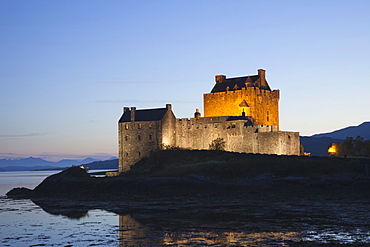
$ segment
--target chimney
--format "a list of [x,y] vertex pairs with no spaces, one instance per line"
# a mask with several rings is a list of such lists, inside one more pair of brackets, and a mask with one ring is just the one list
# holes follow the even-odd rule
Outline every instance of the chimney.
[[170,104],[166,104],[166,108],[169,110],[172,110],[172,105]]
[[123,113],[128,112],[129,111],[129,107],[124,107],[123,109]]
[[134,122],[135,121],[135,117],[136,107],[131,107],[131,111],[130,114],[131,112],[130,116],[131,122]]
[[194,118],[198,119],[201,118],[201,114],[199,109],[196,109],[196,112],[194,114]]
[[224,75],[216,75],[215,78],[216,84],[222,83],[226,78],[226,76]]
[[265,75],[266,71],[263,69],[258,69],[258,75],[260,78],[261,87],[262,86],[266,86],[266,82]]

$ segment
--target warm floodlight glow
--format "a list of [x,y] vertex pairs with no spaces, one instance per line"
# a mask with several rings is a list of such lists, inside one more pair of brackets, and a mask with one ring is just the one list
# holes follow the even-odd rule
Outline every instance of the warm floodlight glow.
[[329,155],[336,155],[337,153],[337,148],[335,144],[333,144],[329,147],[328,151]]

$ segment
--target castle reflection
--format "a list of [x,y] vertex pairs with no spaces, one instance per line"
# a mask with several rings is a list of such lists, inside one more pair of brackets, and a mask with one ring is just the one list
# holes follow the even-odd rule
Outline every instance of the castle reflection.
[[150,230],[146,228],[143,226],[130,215],[120,215],[119,218],[119,246],[147,246],[147,244],[154,244],[152,239],[150,239],[151,234]]
[[298,232],[262,232],[256,233],[220,231],[217,226],[209,226],[210,230],[204,230],[204,225],[198,227],[202,229],[199,229],[195,226],[172,226],[166,227],[157,225],[153,228],[148,227],[141,223],[129,214],[127,215],[119,215],[119,247],[134,246],[250,246],[273,245],[288,246],[288,243],[298,242],[302,241],[302,233]]
[[[106,241],[109,246],[226,246],[276,246],[307,245],[312,246],[323,243],[327,244],[347,244],[364,246],[370,244],[370,233],[368,229],[368,220],[370,216],[370,207],[367,201],[365,203],[359,202],[320,202],[314,201],[266,202],[262,201],[244,202],[233,202],[205,203],[194,202],[180,203],[176,202],[108,203],[41,200],[34,202],[46,212],[57,217],[65,217],[71,220],[70,230],[74,232],[91,232],[91,241]],[[99,232],[106,232],[102,237]],[[86,234],[79,237],[84,238]]]

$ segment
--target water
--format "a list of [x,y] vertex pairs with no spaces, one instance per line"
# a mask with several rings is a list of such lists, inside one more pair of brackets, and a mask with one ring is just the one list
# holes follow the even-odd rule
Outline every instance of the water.
[[[9,191],[13,188],[20,187],[25,187],[30,189],[34,189],[38,184],[42,182],[42,180],[51,175],[60,172],[60,170],[49,170],[47,171],[16,171],[0,172],[0,196],[3,196]],[[94,172],[109,171],[111,170],[90,170],[89,173]]]
[[[248,201],[200,202],[196,201],[124,202],[78,202],[58,200],[35,201],[29,200],[15,200],[0,196],[0,246],[304,246],[317,244],[364,246],[370,245],[370,201],[332,201],[328,200],[312,201]],[[46,173],[32,172],[19,173],[19,178],[14,174],[6,181],[2,178],[0,184],[19,181],[24,184],[31,182],[43,177]]]

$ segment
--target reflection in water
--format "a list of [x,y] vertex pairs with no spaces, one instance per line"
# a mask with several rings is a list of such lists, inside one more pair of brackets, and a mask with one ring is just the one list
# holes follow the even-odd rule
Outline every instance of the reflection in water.
[[294,232],[289,232],[285,233],[281,232],[267,232],[255,233],[233,232],[224,232],[219,234],[212,232],[186,232],[188,233],[176,234],[166,234],[163,240],[163,245],[194,245],[192,244],[207,246],[228,246],[232,245],[237,246],[257,246],[269,244],[270,245],[282,245],[287,242],[291,242],[292,241],[297,242],[301,241],[300,233]]
[[130,215],[129,214],[127,215],[120,215],[119,218],[119,247],[128,246],[146,246],[147,244],[151,244],[151,245],[155,243],[154,239],[150,239],[151,235],[151,234],[150,230],[144,227]]
[[227,202],[218,204],[193,202],[179,204],[175,202],[125,203],[111,203],[56,201],[35,201],[49,216],[39,217],[41,209],[23,200],[19,202],[6,199],[0,212],[0,230],[4,235],[1,243],[20,247],[23,243],[30,244],[42,244],[50,246],[56,243],[65,245],[82,246],[94,245],[101,246],[249,246],[279,246],[329,244],[336,245],[340,244],[365,245],[370,243],[370,236],[368,219],[370,215],[370,204],[366,202],[347,202],[335,203],[331,202],[323,203],[303,201],[299,202],[275,202],[268,204],[263,202],[243,203]]
[[70,219],[74,219],[77,220],[82,219],[88,215],[88,210],[89,209],[84,206],[78,206],[68,205],[64,207],[55,201],[48,201],[32,200],[35,204],[39,206],[46,212],[53,215],[60,215],[65,216]]
[[284,243],[293,242],[298,242],[303,241],[301,237],[302,233],[294,232],[265,232],[255,233],[233,232],[223,232],[219,233],[211,230],[209,231],[194,231],[197,229],[192,229],[192,231],[177,232],[174,228],[175,232],[159,231],[154,228],[151,230],[140,223],[130,215],[119,215],[119,247],[130,246],[157,246],[161,245],[192,246],[244,246],[271,245],[275,244],[284,245]]

